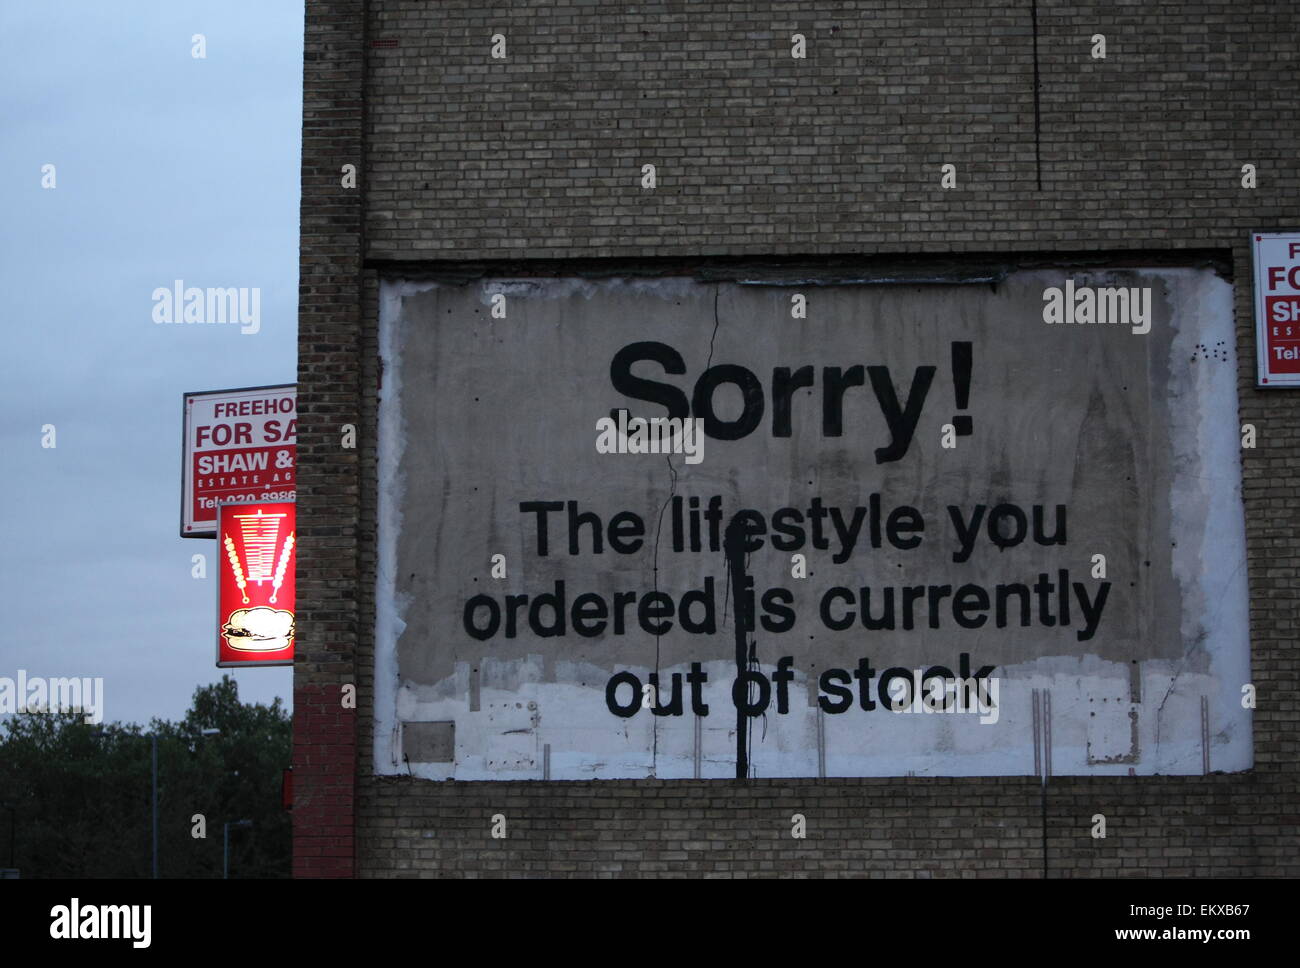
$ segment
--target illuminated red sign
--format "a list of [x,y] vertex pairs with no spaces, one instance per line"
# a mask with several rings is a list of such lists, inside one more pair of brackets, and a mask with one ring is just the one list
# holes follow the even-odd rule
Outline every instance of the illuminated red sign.
[[218,510],[218,667],[292,664],[295,626],[296,505],[290,502],[222,505]]
[[225,504],[296,500],[296,385],[282,385],[184,394],[181,537],[214,537],[218,506]]

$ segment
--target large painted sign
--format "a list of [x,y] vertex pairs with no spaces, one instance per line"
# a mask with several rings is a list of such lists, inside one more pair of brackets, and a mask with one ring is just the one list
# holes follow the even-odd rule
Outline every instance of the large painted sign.
[[995,285],[822,284],[673,278],[488,280],[465,284],[389,281],[382,290],[375,759],[376,770],[438,779],[1022,774],[1184,773],[1251,766],[1247,601],[1231,286],[1207,269],[1045,270],[1014,272]]

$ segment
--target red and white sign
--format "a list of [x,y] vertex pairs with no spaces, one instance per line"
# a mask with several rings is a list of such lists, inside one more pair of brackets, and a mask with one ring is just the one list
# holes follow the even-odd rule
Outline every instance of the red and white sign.
[[221,504],[296,500],[296,384],[194,393],[184,395],[181,537],[215,537],[218,508]]
[[1263,387],[1300,386],[1300,233],[1252,233],[1255,291],[1255,316],[1258,360],[1257,385]]
[[251,504],[229,504],[220,506],[218,529],[218,667],[292,664],[295,625],[296,504],[279,502]]

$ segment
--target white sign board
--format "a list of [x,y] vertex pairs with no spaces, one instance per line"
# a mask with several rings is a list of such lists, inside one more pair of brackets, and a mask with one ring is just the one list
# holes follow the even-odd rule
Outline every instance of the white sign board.
[[1266,233],[1252,233],[1255,294],[1255,316],[1258,368],[1257,385],[1261,387],[1300,386],[1300,232]]
[[[1251,767],[1251,712],[1240,704],[1250,662],[1232,286],[1210,269],[1060,268],[1013,271],[998,285],[758,285],[675,276],[614,279],[500,277],[470,283],[390,280],[380,290],[380,350],[385,370],[378,425],[374,750],[376,772],[438,780],[1024,775],[1046,761],[1052,775],[1197,774]],[[697,421],[676,440],[650,439],[646,419]],[[509,319],[491,314],[500,293],[508,294]],[[1050,754],[1033,739],[1050,722]]]
[[272,386],[190,393],[184,395],[183,418],[181,537],[212,537],[216,536],[217,508],[222,504],[296,501],[296,384]]

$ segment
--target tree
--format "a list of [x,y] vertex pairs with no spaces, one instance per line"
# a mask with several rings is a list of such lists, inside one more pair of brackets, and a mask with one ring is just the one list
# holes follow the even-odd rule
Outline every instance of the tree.
[[[187,715],[178,723],[154,719],[147,732],[134,724],[85,725],[81,713],[24,712],[0,722],[0,801],[15,812],[15,865],[25,877],[150,877],[152,864],[150,731],[158,736],[160,877],[221,877],[223,822],[251,818],[254,827],[231,832],[231,877],[287,877],[290,864],[290,822],[280,803],[280,780],[291,755],[291,721],[278,698],[270,705],[239,703],[236,681],[225,675],[220,683],[197,688]],[[0,820],[0,854],[8,864],[8,816]],[[192,837],[197,813],[206,819],[206,839]],[[219,735],[203,736],[203,729],[220,729]]]

